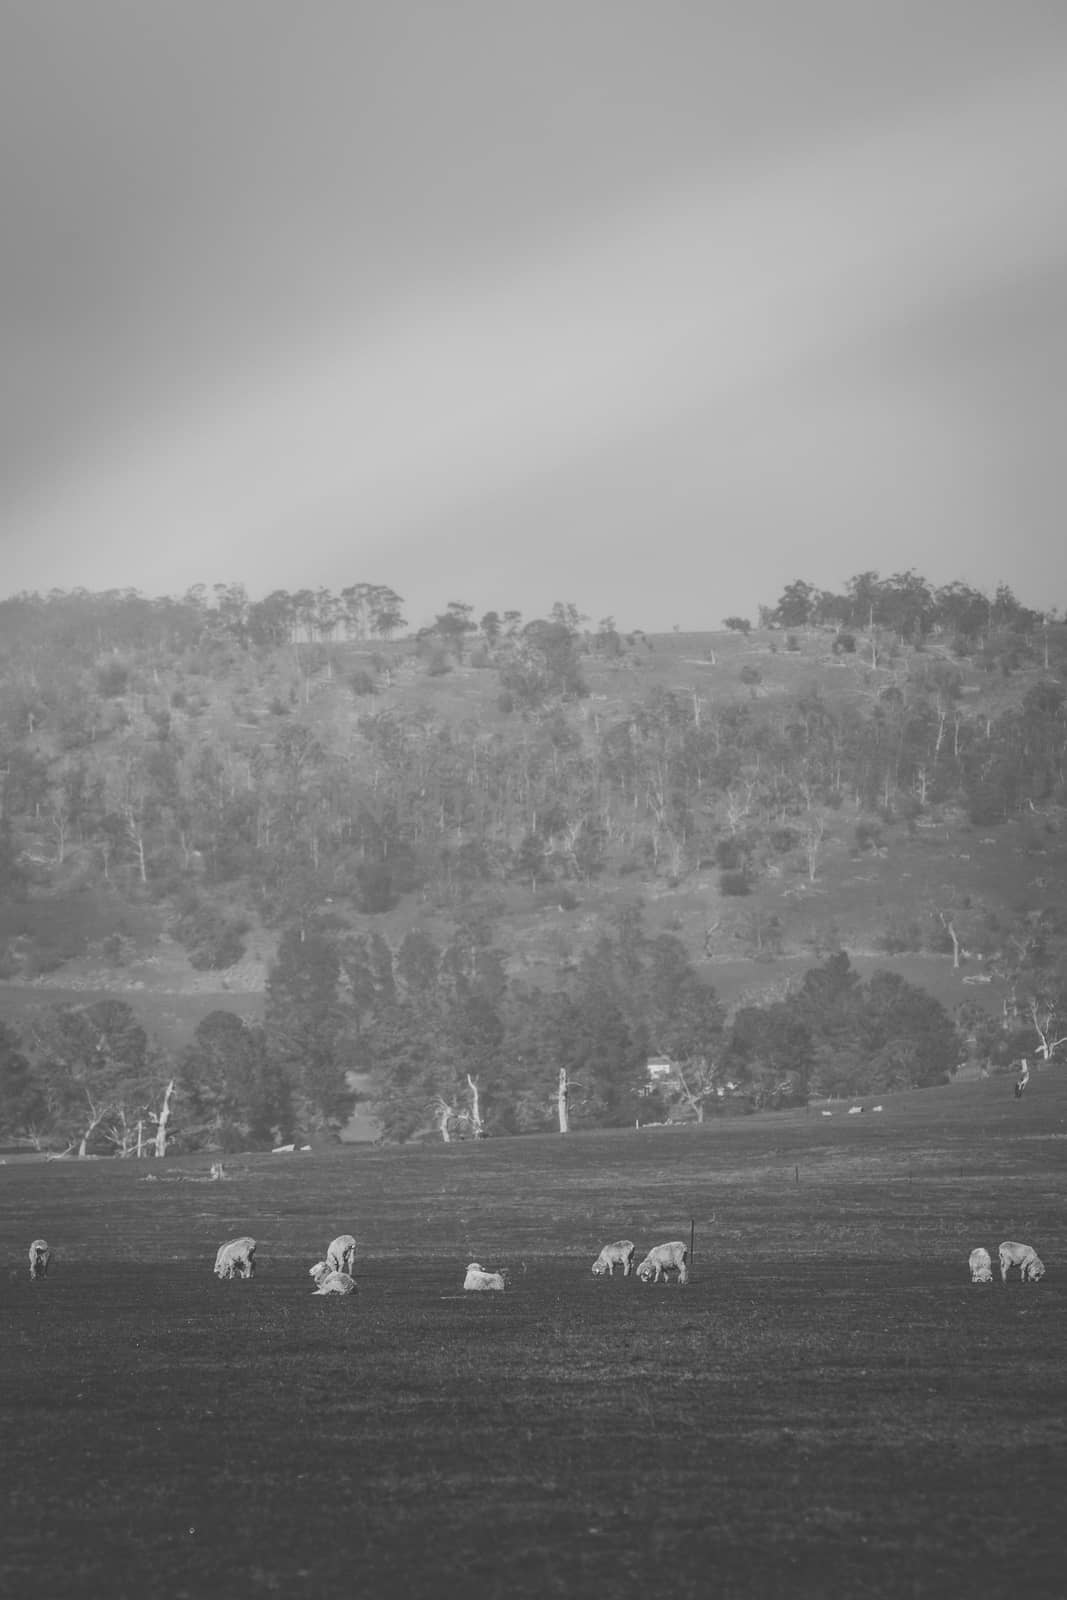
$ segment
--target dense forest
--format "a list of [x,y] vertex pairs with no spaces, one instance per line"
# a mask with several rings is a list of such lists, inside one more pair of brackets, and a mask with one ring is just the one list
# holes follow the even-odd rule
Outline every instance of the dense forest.
[[[917,574],[862,573],[835,596],[798,579],[757,620],[725,618],[720,631],[673,640],[590,620],[568,603],[537,619],[450,602],[428,627],[408,635],[401,595],[381,584],[250,598],[239,584],[154,600],[134,592],[23,594],[0,603],[0,981],[37,986],[86,960],[115,979],[108,998],[59,1005],[0,1031],[0,1132],[47,1147],[130,1152],[149,1129],[158,1146],[251,1148],[337,1130],[349,1119],[358,1082],[387,1138],[503,1133],[691,1116],[941,1082],[963,1056],[1001,1065],[1026,1052],[1052,1058],[1065,1043],[1067,918],[1054,874],[1032,902],[966,893],[887,908],[876,948],[989,964],[1011,993],[999,1017],[972,1005],[951,1014],[923,988],[886,969],[862,976],[850,962],[847,928],[805,933],[818,964],[770,998],[725,1005],[713,982],[724,943],[772,964],[802,938],[788,895],[817,889],[832,860],[871,861],[936,822],[958,848],[962,833],[1013,826],[1031,854],[1055,854],[1067,791],[1067,627],[1000,588],[991,598],[961,583],[934,590]],[[256,936],[270,939],[262,1019],[215,1011],[180,1051],[163,1051],[119,994],[151,915],[198,973],[236,973]],[[521,918],[537,923],[538,960],[523,959]],[[657,915],[674,893],[701,918]],[[671,1072],[650,1086],[649,1055],[668,1058]]]

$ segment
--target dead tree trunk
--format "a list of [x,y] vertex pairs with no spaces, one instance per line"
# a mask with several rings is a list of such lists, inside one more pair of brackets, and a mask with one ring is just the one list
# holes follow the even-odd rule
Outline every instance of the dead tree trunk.
[[161,1159],[165,1157],[167,1145],[167,1129],[171,1114],[172,1099],[175,1088],[175,1081],[173,1077],[167,1084],[159,1114],[156,1118],[157,1128],[155,1139],[155,1157]]
[[470,1121],[473,1134],[476,1139],[484,1138],[484,1125],[480,1110],[480,1096],[479,1089],[472,1077],[468,1072],[467,1079],[471,1095]]
[[567,1068],[560,1068],[557,1099],[559,1130],[560,1134],[566,1134],[569,1130],[569,1115],[568,1108],[569,1088]]
[[453,1107],[448,1104],[443,1098],[439,1097],[434,1104],[433,1112],[435,1125],[441,1135],[443,1142],[451,1142],[451,1135],[450,1126],[454,1113]]

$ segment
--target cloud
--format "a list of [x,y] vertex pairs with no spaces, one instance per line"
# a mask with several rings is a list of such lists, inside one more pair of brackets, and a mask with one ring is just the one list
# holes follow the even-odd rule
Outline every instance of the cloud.
[[[486,273],[429,282],[368,325],[357,311],[331,316],[312,338],[262,348],[238,373],[220,374],[189,414],[143,430],[127,429],[14,507],[19,546],[10,574],[48,572],[52,582],[134,583],[152,590],[215,577],[242,578],[255,588],[299,581],[320,540],[333,551],[349,529],[347,578],[358,543],[423,532],[430,565],[434,533],[452,542],[446,569],[461,565],[463,515],[491,501],[506,519],[508,502],[584,461],[634,448],[697,415],[714,423],[724,454],[735,448],[734,418],[775,412],[866,340],[907,329],[959,295],[1010,284],[1030,269],[1065,258],[1067,228],[1058,158],[1067,130],[1067,68],[1055,64],[967,98],[870,130],[861,139],[827,141],[710,179],[681,182],[635,208]],[[770,422],[757,447],[774,452]]]

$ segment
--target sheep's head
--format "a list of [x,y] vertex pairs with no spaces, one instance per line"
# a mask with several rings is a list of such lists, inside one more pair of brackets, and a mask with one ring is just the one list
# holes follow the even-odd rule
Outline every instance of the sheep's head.
[[317,1282],[319,1282],[332,1271],[325,1261],[319,1261],[312,1266],[309,1270],[309,1274]]
[[592,1264],[592,1274],[598,1276],[604,1275],[609,1271],[608,1264],[603,1260],[599,1258]]
[[1032,1281],[1038,1281],[1044,1276],[1046,1268],[1040,1259],[1035,1258],[1031,1265],[1029,1274]]
[[637,1271],[637,1276],[645,1283],[649,1282],[654,1276],[654,1268],[646,1263],[640,1266]]

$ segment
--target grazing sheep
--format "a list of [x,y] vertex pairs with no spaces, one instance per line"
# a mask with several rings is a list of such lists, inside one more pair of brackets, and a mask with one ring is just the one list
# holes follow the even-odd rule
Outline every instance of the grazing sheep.
[[253,1278],[255,1273],[255,1254],[257,1246],[254,1238],[242,1236],[220,1246],[215,1261],[214,1272],[220,1279],[230,1279],[236,1277]]
[[331,1269],[326,1262],[320,1262],[309,1270],[316,1283],[313,1293],[318,1295],[335,1294],[347,1295],[353,1293],[356,1288],[355,1281],[348,1273]]
[[325,1259],[327,1264],[333,1271],[351,1274],[354,1263],[356,1244],[355,1238],[348,1233],[335,1238],[328,1247]]
[[683,1241],[673,1241],[653,1248],[637,1269],[637,1275],[644,1283],[666,1281],[666,1271],[671,1270],[677,1271],[677,1281],[680,1286],[688,1282],[688,1248]]
[[1021,1281],[1038,1281],[1044,1276],[1045,1268],[1032,1246],[1012,1241],[1005,1241],[1000,1244],[998,1253],[1002,1281],[1006,1282],[1009,1270],[1012,1265],[1018,1265]]
[[506,1274],[502,1271],[492,1271],[484,1269],[477,1263],[470,1263],[467,1268],[465,1280],[463,1286],[464,1290],[481,1291],[504,1291],[506,1286]]
[[864,1108],[861,1106],[853,1106],[848,1109],[848,1115],[853,1115],[862,1114]]
[[44,1239],[35,1239],[29,1247],[29,1268],[31,1279],[35,1280],[47,1276],[52,1254],[50,1247]]
[[992,1282],[992,1266],[990,1254],[986,1249],[979,1247],[972,1251],[969,1257],[969,1266],[972,1283],[987,1283]]
[[622,1265],[624,1277],[632,1274],[635,1249],[634,1242],[629,1240],[619,1240],[602,1248],[592,1267],[592,1273],[596,1276],[608,1275],[613,1277],[615,1265]]

